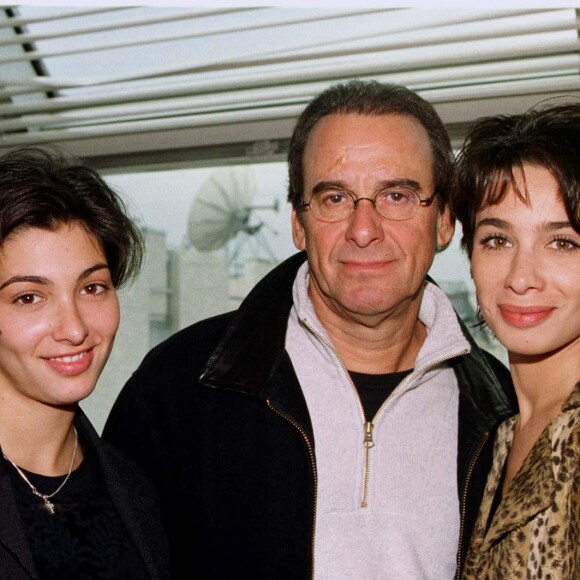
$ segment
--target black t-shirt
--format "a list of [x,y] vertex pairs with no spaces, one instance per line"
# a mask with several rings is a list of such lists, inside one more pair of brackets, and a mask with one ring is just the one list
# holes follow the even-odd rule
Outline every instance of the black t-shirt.
[[[71,475],[64,487],[50,501],[55,505],[55,512],[52,516],[43,506],[43,500],[35,495],[9,462],[4,460],[13,484],[17,503],[39,576],[41,580],[143,580],[149,577],[141,558],[107,491],[96,459],[88,453],[80,465]],[[42,476],[22,470],[39,492],[50,494],[61,484],[65,476],[53,477]]]
[[349,371],[352,380],[358,392],[365,414],[366,420],[371,421],[383,403],[405,377],[411,373],[413,369],[398,372],[385,374],[368,374]]

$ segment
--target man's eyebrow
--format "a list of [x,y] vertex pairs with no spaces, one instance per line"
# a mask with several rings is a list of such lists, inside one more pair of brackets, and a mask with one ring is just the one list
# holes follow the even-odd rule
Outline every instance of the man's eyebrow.
[[[415,191],[419,191],[422,189],[420,184],[416,180],[405,178],[399,178],[397,179],[392,179],[380,181],[378,184],[377,191],[381,191],[385,189],[400,187],[404,187]],[[345,191],[351,191],[343,181],[326,180],[318,183],[312,188],[312,195],[316,195],[318,193],[332,189],[337,189]]]
[[[20,275],[11,277],[0,285],[0,291],[11,284],[20,283],[29,283],[37,285],[49,286],[53,283],[48,279],[44,277],[31,275]],[[80,281],[85,279],[90,276],[94,272],[103,269],[109,269],[108,265],[104,263],[99,263],[86,269],[79,275],[78,280]]]
[[420,183],[415,180],[407,178],[398,178],[396,179],[392,179],[381,181],[379,185],[380,189],[385,189],[399,187],[403,187],[417,191],[423,190]]
[[313,187],[312,191],[312,195],[316,195],[318,193],[332,189],[337,189],[347,191],[351,191],[346,186],[343,181],[337,181],[327,180],[319,182]]

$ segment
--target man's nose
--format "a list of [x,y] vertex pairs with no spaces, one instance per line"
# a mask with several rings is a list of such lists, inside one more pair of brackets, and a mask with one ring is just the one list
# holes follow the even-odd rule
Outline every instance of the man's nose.
[[361,197],[354,201],[354,208],[348,219],[347,239],[353,242],[360,247],[367,246],[375,241],[379,241],[384,237],[382,217],[377,211],[371,198]]

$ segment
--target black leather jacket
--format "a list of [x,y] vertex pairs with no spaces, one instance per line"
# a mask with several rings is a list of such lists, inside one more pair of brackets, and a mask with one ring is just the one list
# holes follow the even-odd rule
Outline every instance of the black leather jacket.
[[[174,578],[203,578],[302,579],[312,577],[316,492],[316,466],[312,428],[305,400],[285,347],[285,334],[292,301],[292,285],[298,269],[306,257],[300,252],[273,270],[253,290],[237,311],[212,318],[185,328],[151,351],[122,391],[111,412],[103,436],[130,454],[148,473],[159,488],[173,559]],[[466,549],[491,460],[492,435],[498,423],[510,415],[511,383],[506,368],[472,343],[472,353],[450,361],[460,384],[458,471],[461,511],[461,545],[457,562]]]

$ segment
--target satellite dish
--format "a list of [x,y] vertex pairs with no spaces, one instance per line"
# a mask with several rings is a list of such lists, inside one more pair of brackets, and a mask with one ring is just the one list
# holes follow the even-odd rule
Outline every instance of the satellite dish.
[[[241,233],[247,236],[253,236],[259,233],[264,223],[260,222],[253,225],[249,222],[252,209],[278,209],[277,201],[271,206],[260,206],[252,205],[254,194],[257,188],[255,176],[252,170],[246,166],[216,169],[202,184],[190,208],[188,227],[189,240],[196,249],[206,252],[216,250],[225,246],[228,242]],[[233,254],[237,255],[240,244]]]
[[219,169],[212,173],[209,177],[201,186],[190,210],[188,226],[190,242],[198,249],[202,251],[212,251],[220,248],[240,232],[248,228],[251,209],[251,204],[256,186],[254,174],[247,167]]

